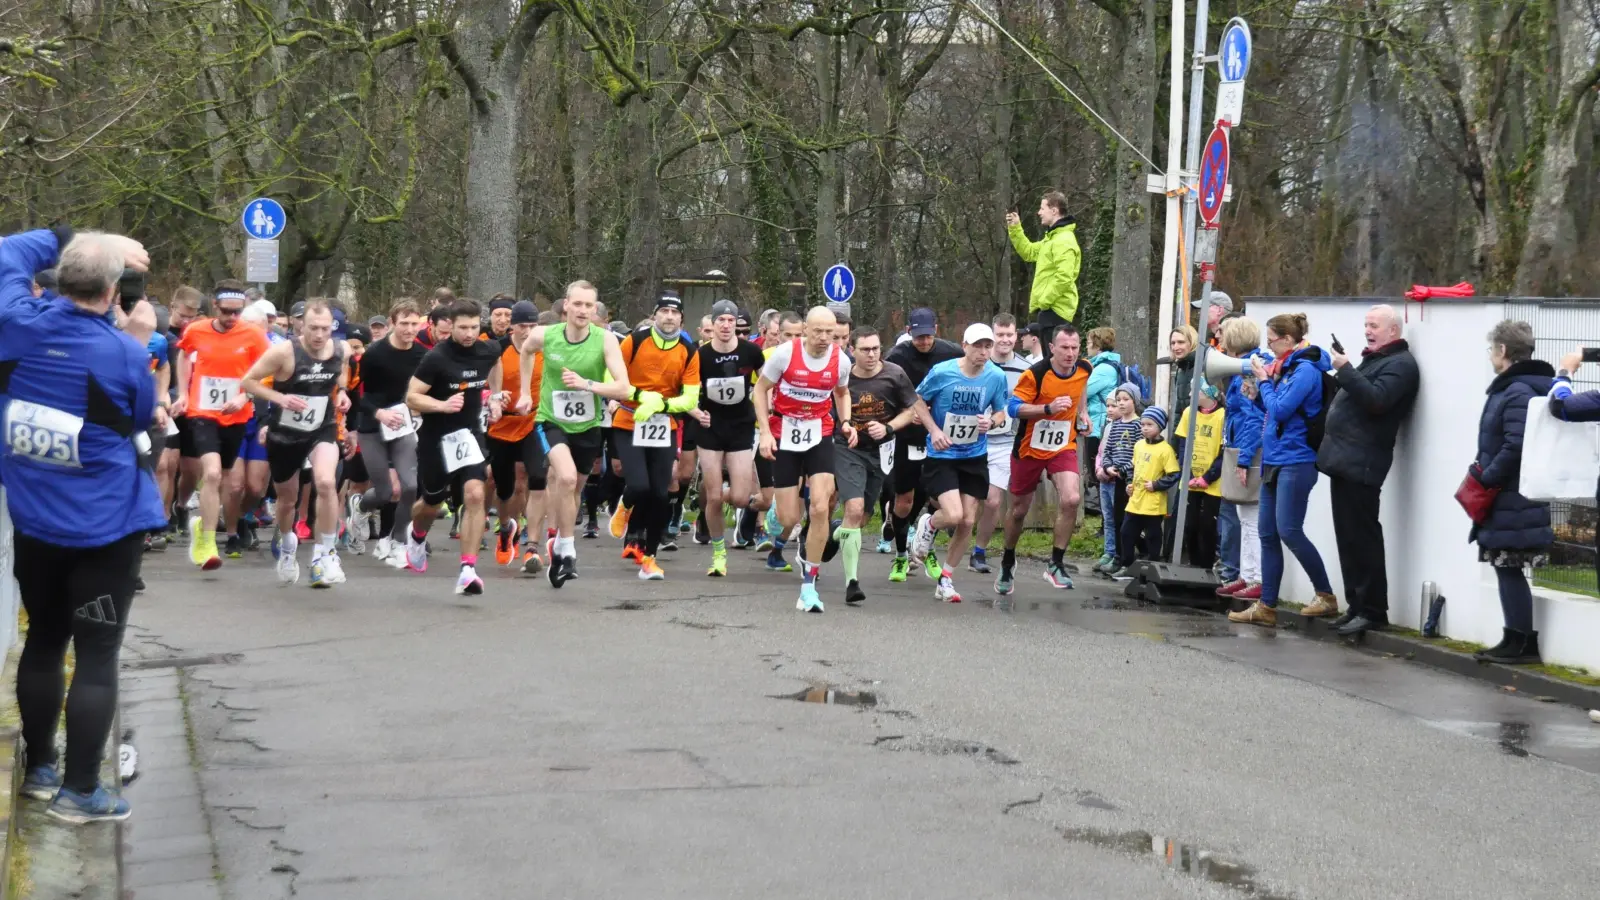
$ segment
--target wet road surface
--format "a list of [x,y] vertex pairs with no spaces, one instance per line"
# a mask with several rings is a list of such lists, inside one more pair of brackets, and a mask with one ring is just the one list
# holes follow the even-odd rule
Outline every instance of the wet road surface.
[[668,581],[642,584],[606,540],[578,542],[583,577],[561,590],[484,566],[485,596],[454,596],[452,557],[439,553],[425,576],[392,571],[368,558],[346,558],[349,583],[327,591],[277,588],[266,555],[202,576],[177,551],[147,557],[148,592],[135,603],[129,661],[184,657],[179,673],[223,897],[911,897],[1256,898],[1593,897],[1599,880],[1600,732],[1579,710],[1529,699],[1406,662],[1191,613],[1127,609],[1103,580],[1056,592],[1026,563],[1011,601],[995,604],[987,578],[958,571],[965,604],[938,604],[926,579],[887,585],[888,556],[863,557],[864,607],[845,607],[837,564],[824,573],[825,616],[796,613],[797,576],[763,572],[759,556],[730,550],[730,578],[705,579],[705,548],[662,555]]

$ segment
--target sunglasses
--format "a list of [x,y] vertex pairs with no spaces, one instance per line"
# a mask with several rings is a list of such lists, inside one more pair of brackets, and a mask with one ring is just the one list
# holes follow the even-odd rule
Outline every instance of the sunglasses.
[[219,317],[234,317],[242,314],[244,308],[226,309],[228,308],[216,307],[216,315]]

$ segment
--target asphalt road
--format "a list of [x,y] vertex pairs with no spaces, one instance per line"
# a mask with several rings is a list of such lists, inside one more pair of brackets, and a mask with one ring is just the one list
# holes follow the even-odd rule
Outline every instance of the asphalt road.
[[[761,572],[759,556],[731,551],[730,578],[704,578],[705,547],[663,555],[668,581],[642,584],[609,539],[579,542],[582,577],[563,589],[486,566],[486,595],[453,596],[454,557],[441,551],[427,575],[393,571],[368,558],[346,558],[349,583],[327,591],[277,587],[266,555],[200,574],[179,550],[147,556],[148,592],[135,602],[129,656],[190,658],[179,675],[223,897],[238,898],[976,898],[1593,898],[1599,885],[1600,731],[1579,711],[1531,701],[1419,666],[1195,615],[1122,609],[1104,582],[1057,592],[1027,563],[1013,602],[995,605],[987,579],[960,572],[966,603],[936,604],[928,580],[885,584],[889,556],[864,558],[868,603],[847,609],[836,564],[824,573],[825,615],[795,612],[798,576]],[[833,686],[838,704],[790,700],[812,686]]]

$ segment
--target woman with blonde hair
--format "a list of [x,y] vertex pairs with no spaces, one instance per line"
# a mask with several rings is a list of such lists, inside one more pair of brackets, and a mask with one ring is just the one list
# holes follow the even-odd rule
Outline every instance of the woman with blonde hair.
[[[1254,602],[1261,597],[1261,543],[1258,528],[1259,503],[1236,503],[1223,499],[1218,517],[1220,574],[1223,584],[1217,590],[1217,596]],[[1262,410],[1256,405],[1257,387],[1254,375],[1232,376],[1225,388],[1225,404],[1229,412],[1224,421],[1224,449],[1238,450],[1238,462],[1232,471],[1222,471],[1221,478],[1236,480],[1241,487],[1247,482],[1249,471],[1259,458],[1264,420]],[[1272,356],[1260,348],[1261,332],[1259,325],[1249,318],[1237,317],[1222,322],[1219,333],[1219,349],[1225,354],[1243,359],[1259,356],[1266,363]]]

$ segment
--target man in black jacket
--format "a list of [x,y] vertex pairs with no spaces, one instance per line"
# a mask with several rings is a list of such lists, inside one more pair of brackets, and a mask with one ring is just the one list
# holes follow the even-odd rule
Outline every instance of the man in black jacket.
[[1388,591],[1383,531],[1379,519],[1381,488],[1393,461],[1393,453],[1399,427],[1410,412],[1419,387],[1419,368],[1402,334],[1401,318],[1391,306],[1381,305],[1371,307],[1364,318],[1365,348],[1356,367],[1341,353],[1334,351],[1330,359],[1339,388],[1327,413],[1324,436],[1318,452],[1317,468],[1331,478],[1332,514],[1348,609],[1334,624],[1340,635],[1351,636],[1387,625]]

